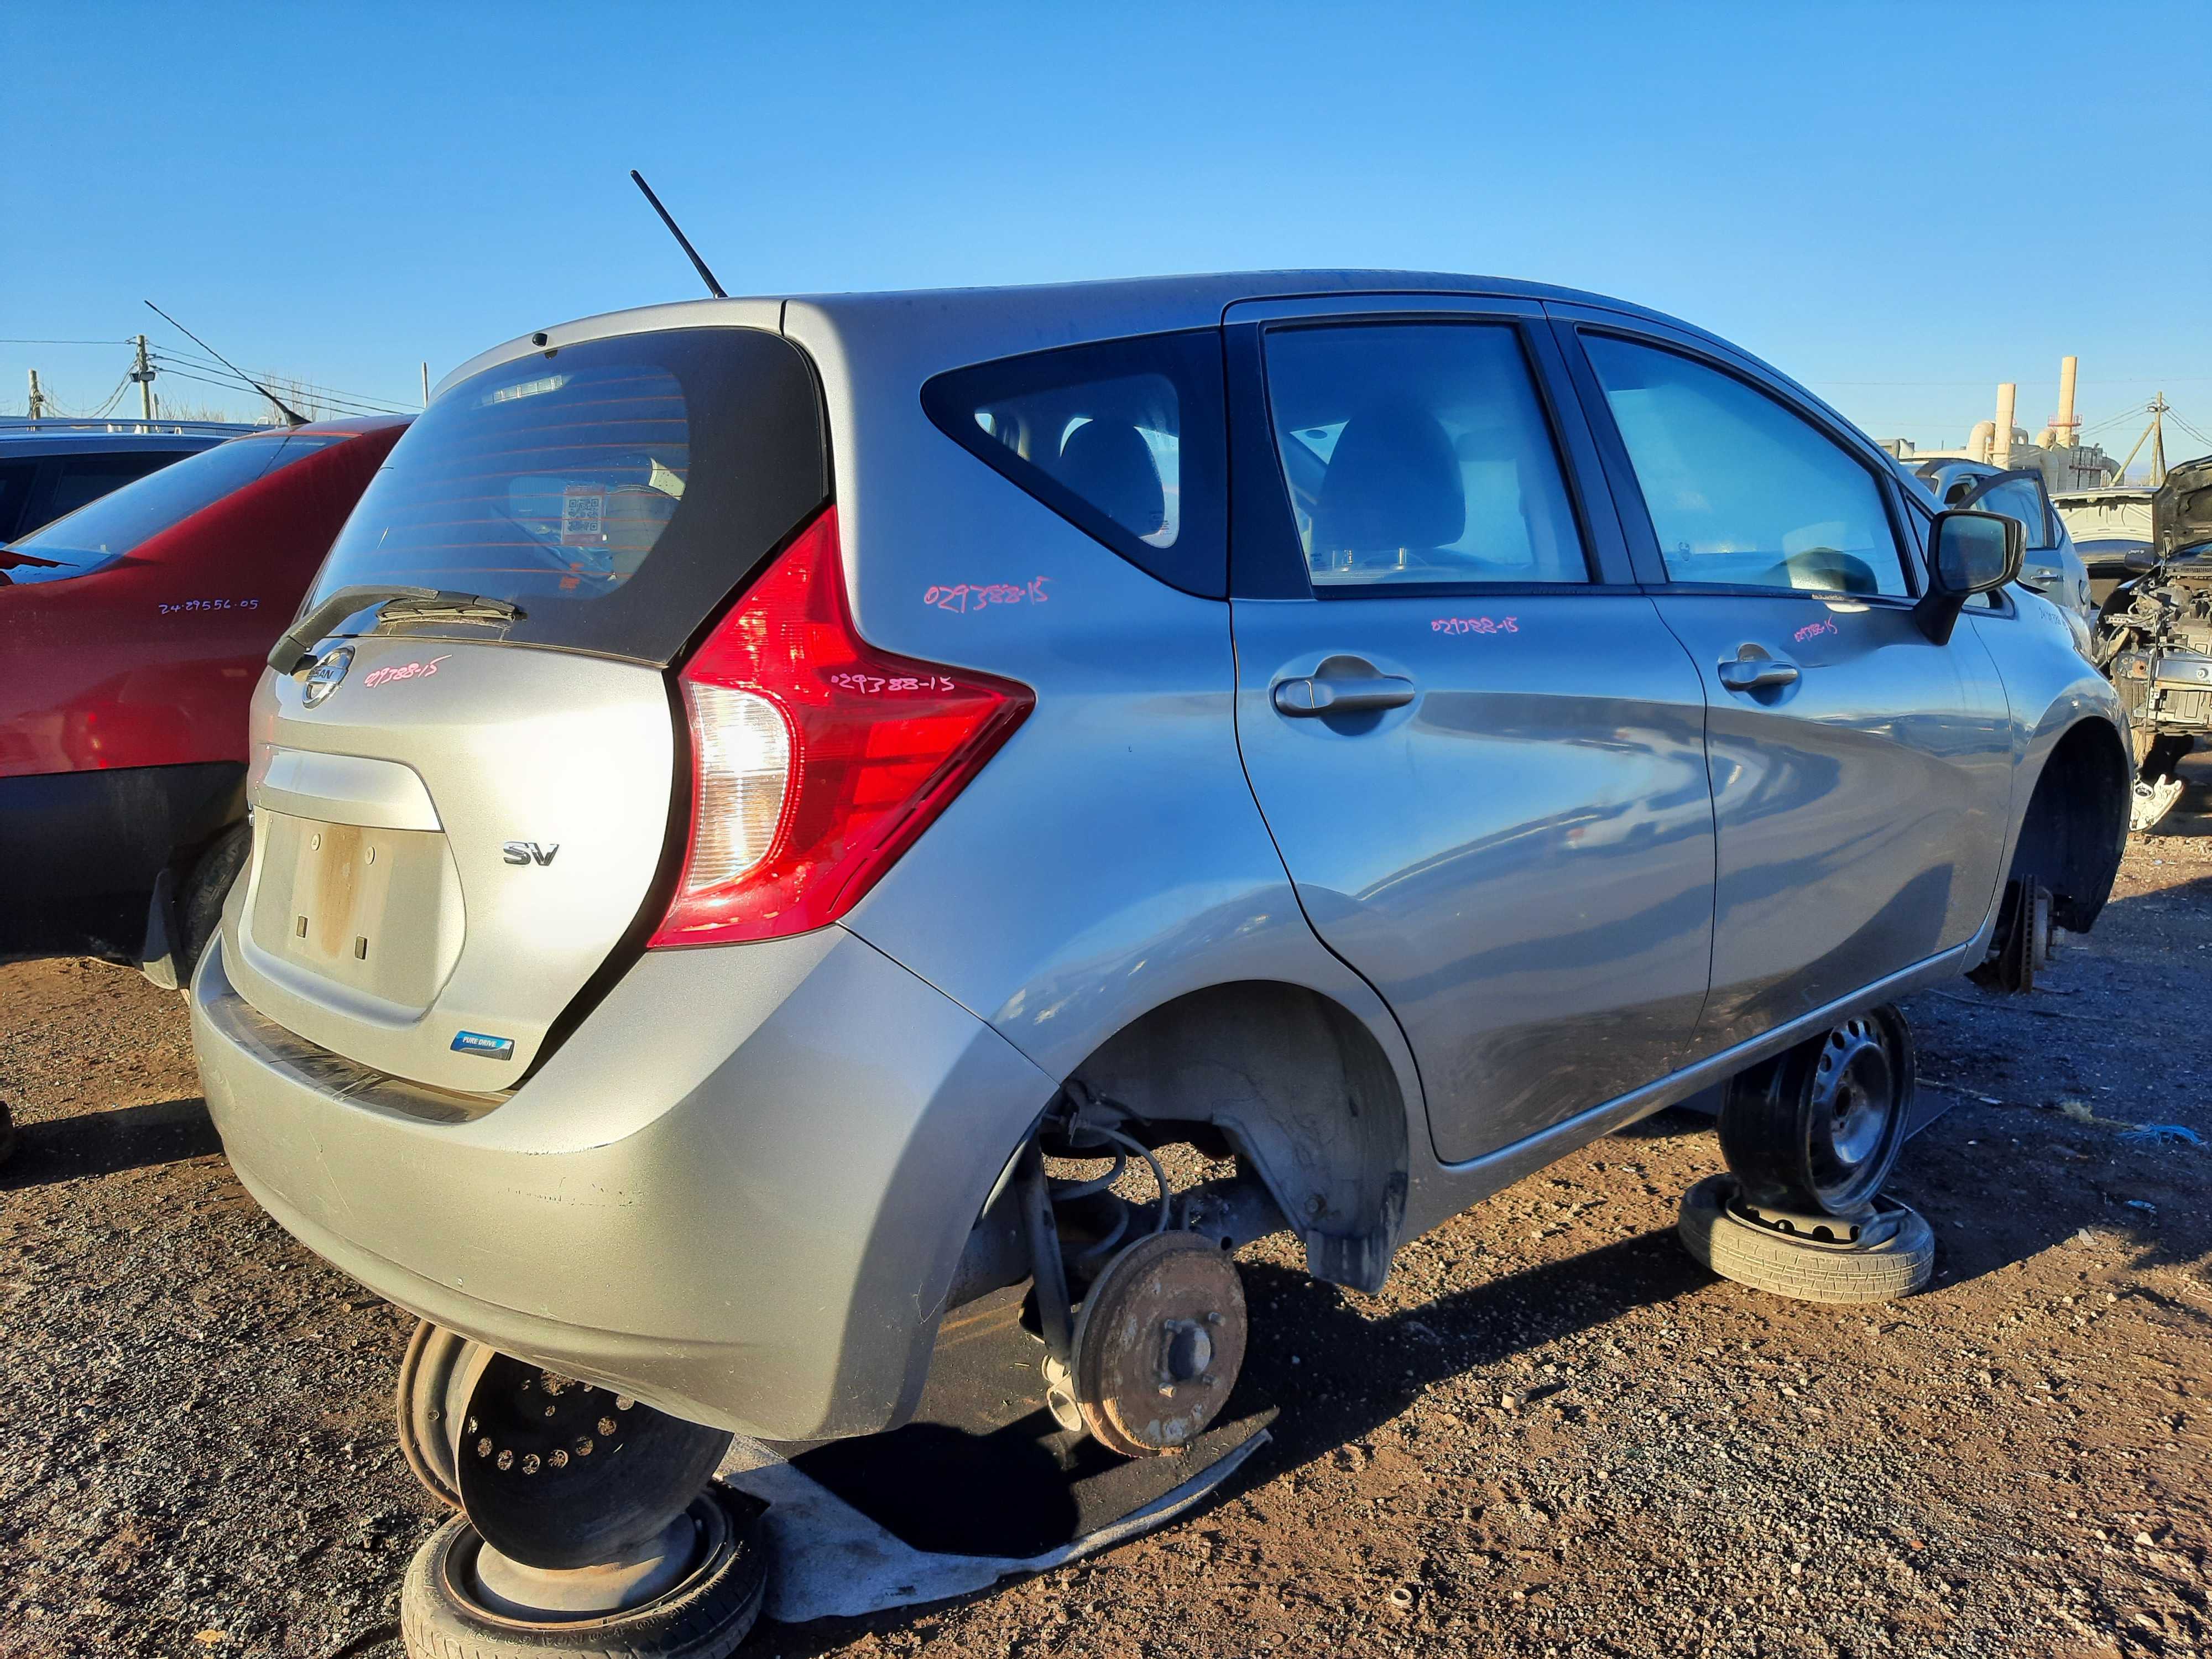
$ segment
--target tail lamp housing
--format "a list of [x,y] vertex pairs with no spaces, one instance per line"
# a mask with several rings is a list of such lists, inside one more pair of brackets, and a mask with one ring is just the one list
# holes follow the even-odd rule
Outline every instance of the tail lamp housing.
[[705,639],[678,677],[691,738],[692,799],[689,840],[677,892],[649,943],[654,948],[758,940],[811,931],[847,913],[973,779],[1034,707],[1030,688],[994,676],[882,652],[859,636],[847,593],[835,507],[809,523]]

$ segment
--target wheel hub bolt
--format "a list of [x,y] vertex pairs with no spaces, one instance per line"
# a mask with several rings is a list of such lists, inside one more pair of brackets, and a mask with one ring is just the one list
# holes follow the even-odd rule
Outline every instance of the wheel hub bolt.
[[598,1419],[597,1428],[600,1435],[611,1437],[617,1431],[619,1425],[617,1419],[604,1416]]

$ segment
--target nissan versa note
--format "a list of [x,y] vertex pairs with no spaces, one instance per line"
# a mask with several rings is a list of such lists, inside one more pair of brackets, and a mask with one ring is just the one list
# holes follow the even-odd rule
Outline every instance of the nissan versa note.
[[[1901,994],[1970,970],[2026,984],[2057,932],[2091,926],[2114,879],[2132,783],[2124,715],[2054,605],[2018,586],[2019,526],[1991,514],[1937,511],[1869,440],[1793,382],[1709,333],[1629,304],[1524,283],[1325,271],[659,306],[535,331],[456,370],[370,484],[261,681],[252,714],[252,850],[191,998],[207,1098],[239,1178],[308,1246],[423,1320],[400,1403],[423,1478],[465,1505],[409,1618],[480,1621],[524,1580],[729,1528],[693,1501],[732,1430],[783,1442],[869,1435],[913,1412],[947,1310],[1027,1283],[1042,1394],[1062,1420],[1133,1456],[1188,1445],[1234,1387],[1246,1313],[1226,1246],[1289,1228],[1319,1278],[1371,1291],[1407,1239],[1592,1139],[1722,1081],[1730,1164],[1737,1255],[1889,1237],[1918,1281],[1929,1248],[1879,1198],[1912,1095]],[[1234,1156],[1235,1176],[1076,1230],[1048,1156],[1139,1157],[1179,1141]]]

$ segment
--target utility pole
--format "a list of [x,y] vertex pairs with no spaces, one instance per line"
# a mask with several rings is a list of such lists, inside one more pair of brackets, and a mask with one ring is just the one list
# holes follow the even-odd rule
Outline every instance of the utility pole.
[[129,378],[138,385],[141,392],[142,417],[149,422],[155,417],[152,386],[156,372],[149,362],[147,337],[142,333],[135,337],[136,356],[133,369]]
[[33,368],[28,370],[28,417],[36,421],[43,416],[47,399],[42,390],[38,369]]
[[2166,472],[2162,434],[2162,416],[2172,408],[2164,398],[2162,392],[2158,392],[2146,409],[2151,421],[2121,464],[2117,477],[2118,482],[2124,483],[2128,467],[2148,440],[2152,447],[2149,484],[2154,489],[2165,483]]

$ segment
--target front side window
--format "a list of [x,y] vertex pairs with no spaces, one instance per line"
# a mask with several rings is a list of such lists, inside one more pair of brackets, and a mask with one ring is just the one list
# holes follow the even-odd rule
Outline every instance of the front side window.
[[1114,340],[1006,358],[937,375],[921,389],[924,410],[943,431],[1016,484],[1141,568],[1178,588],[1212,598],[1225,594],[1225,443],[1218,336],[1209,330]]
[[278,434],[235,438],[179,460],[121,486],[12,544],[12,550],[35,557],[40,562],[10,566],[9,574],[16,585],[84,575],[114,562],[154,537],[237,491],[344,439],[324,435]]
[[1310,577],[1316,591],[1418,584],[1518,584],[1587,581],[1588,564],[1555,446],[1516,330],[1508,325],[1418,322],[1291,327],[1269,331],[1265,349],[1268,397],[1279,459]]
[[1905,597],[1909,591],[1884,498],[1871,472],[1814,425],[1735,378],[1671,351],[1594,332],[1583,340],[1633,467],[1670,581]]

